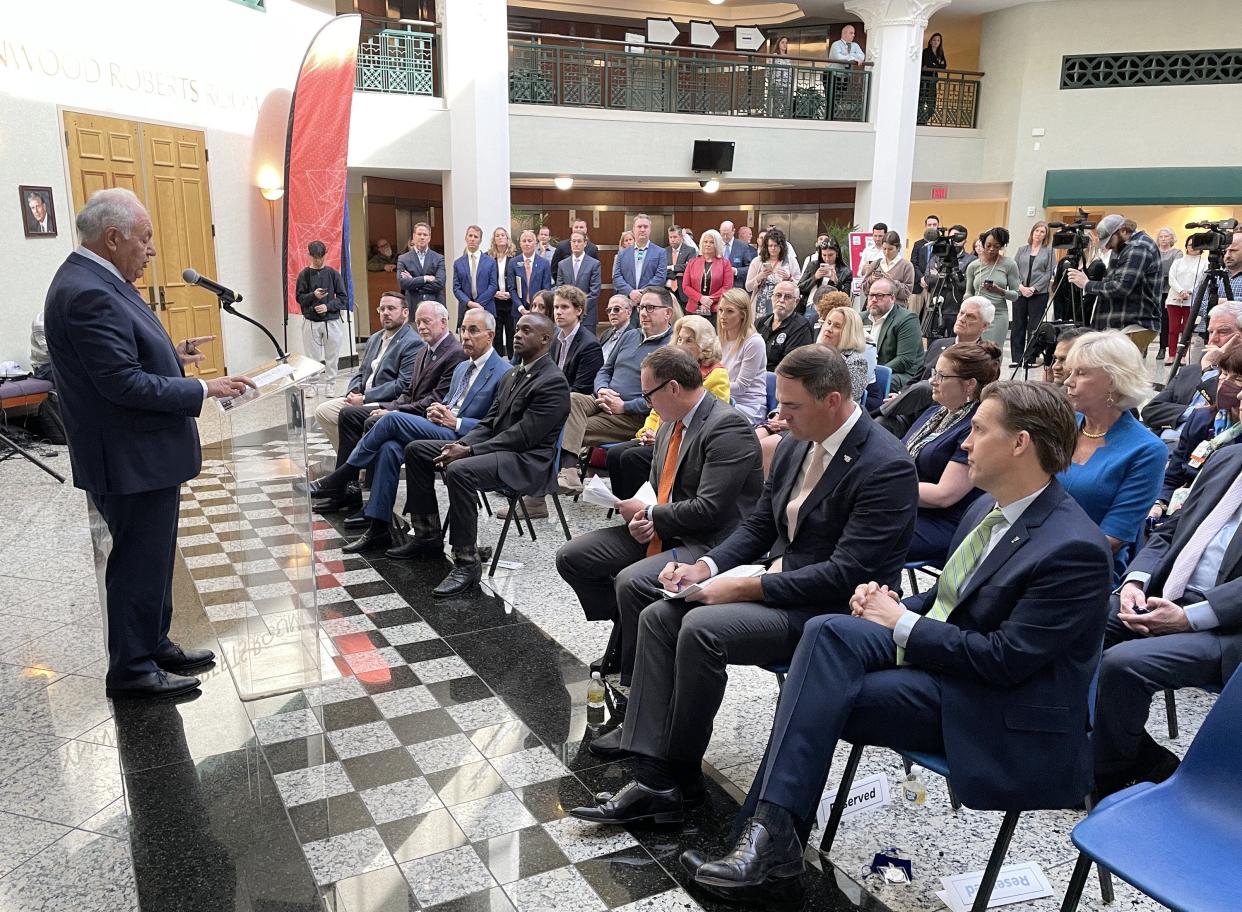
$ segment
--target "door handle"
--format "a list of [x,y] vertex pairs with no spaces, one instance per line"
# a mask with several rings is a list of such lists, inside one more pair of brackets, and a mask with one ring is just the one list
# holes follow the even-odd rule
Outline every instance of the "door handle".
[[164,286],[160,286],[158,290],[159,300],[159,306],[161,310],[166,310],[165,291]]
[[147,290],[148,305],[152,312],[155,312],[157,308],[155,297],[155,290],[153,286],[147,286],[146,292]]

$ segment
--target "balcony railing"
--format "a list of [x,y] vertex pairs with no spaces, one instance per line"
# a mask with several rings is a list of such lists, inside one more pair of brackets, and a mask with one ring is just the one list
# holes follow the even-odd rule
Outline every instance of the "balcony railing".
[[979,94],[984,74],[980,72],[949,70],[934,71],[925,69],[921,78],[918,113],[918,125],[963,128],[973,128],[977,126]]
[[864,122],[868,115],[870,72],[868,68],[836,68],[805,58],[782,58],[778,64],[769,56],[738,53],[722,54],[654,50],[648,45],[639,53],[627,49],[624,42],[584,41],[565,37],[510,33],[509,96],[512,103],[557,105],[654,112]]
[[434,23],[409,20],[389,20],[366,17],[363,23],[357,60],[355,89],[361,91],[436,96],[439,92],[436,27]]

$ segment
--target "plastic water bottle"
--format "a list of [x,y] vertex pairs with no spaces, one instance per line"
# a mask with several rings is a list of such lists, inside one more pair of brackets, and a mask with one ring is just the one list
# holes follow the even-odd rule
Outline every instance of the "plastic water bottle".
[[912,772],[902,781],[902,796],[905,804],[910,807],[920,807],[926,804],[926,787],[916,774]]
[[587,720],[589,726],[601,726],[605,720],[605,688],[599,672],[592,672],[592,677],[587,689]]

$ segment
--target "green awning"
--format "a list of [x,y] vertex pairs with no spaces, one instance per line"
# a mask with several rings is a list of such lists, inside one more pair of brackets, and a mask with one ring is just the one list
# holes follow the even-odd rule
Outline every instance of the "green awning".
[[1046,172],[1044,206],[1076,206],[1166,205],[1173,206],[1242,204],[1242,167],[1198,167],[1184,168],[1163,168],[1090,169],[1078,170],[1051,170]]

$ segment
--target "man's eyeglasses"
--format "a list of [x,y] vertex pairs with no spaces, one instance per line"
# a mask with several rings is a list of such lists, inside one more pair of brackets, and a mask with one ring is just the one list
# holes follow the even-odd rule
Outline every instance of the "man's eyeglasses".
[[894,297],[893,293],[869,293],[867,297],[870,299],[881,299]]
[[643,391],[641,395],[645,402],[650,406],[652,397],[671,382],[673,378],[669,378],[650,391]]
[[800,297],[798,294],[774,292],[772,296],[773,300],[796,300]]
[[606,311],[609,314],[618,314],[624,312],[626,308],[619,306],[609,306]]
[[639,310],[643,313],[650,314],[654,313],[658,309],[672,309],[668,305],[658,304],[660,305],[644,304],[639,306]]
[[933,382],[938,382],[950,379],[965,379],[960,375],[955,375],[942,373],[937,370],[933,370],[930,376],[930,380]]

